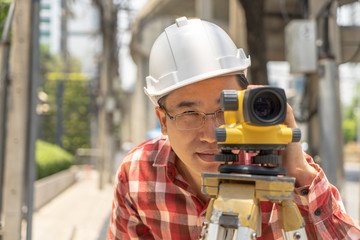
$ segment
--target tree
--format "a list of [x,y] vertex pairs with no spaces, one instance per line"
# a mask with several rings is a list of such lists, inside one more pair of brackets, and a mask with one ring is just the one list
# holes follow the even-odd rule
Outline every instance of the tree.
[[[91,90],[90,82],[86,77],[79,73],[81,68],[79,59],[71,58],[70,63],[70,74],[64,74],[59,70],[63,69],[63,63],[60,56],[55,56],[50,53],[47,47],[42,46],[41,51],[40,60],[41,82],[39,90],[47,95],[47,103],[49,107],[48,111],[41,113],[41,122],[39,138],[51,143],[56,143],[56,136],[57,122],[60,121],[58,111],[62,111],[62,124],[64,131],[62,139],[64,149],[75,155],[77,148],[90,148],[90,115],[92,114],[91,103]],[[59,100],[59,87],[63,88],[62,96]],[[59,109],[59,102],[60,100],[63,108]]]
[[[359,111],[360,111],[359,107],[359,103],[360,99],[359,96],[355,96],[352,101],[351,105],[345,108],[343,112],[343,119],[344,117],[342,124],[343,131],[345,143],[356,141],[358,136],[357,136],[359,125],[358,127],[359,119]],[[360,86],[360,85],[356,86],[359,90]]]
[[103,39],[103,48],[101,62],[99,87],[97,99],[98,132],[98,148],[99,154],[98,159],[98,168],[100,173],[99,184],[100,190],[103,186],[103,180],[107,178],[109,182],[112,182],[113,163],[115,142],[113,120],[113,113],[115,109],[115,102],[114,81],[118,79],[118,53],[117,30],[117,21],[118,7],[114,4],[113,0],[94,0],[94,2],[98,7],[100,14],[100,19],[101,31]]
[[1,38],[3,30],[4,24],[5,24],[5,20],[7,16],[8,11],[10,6],[11,0],[0,0],[0,38]]

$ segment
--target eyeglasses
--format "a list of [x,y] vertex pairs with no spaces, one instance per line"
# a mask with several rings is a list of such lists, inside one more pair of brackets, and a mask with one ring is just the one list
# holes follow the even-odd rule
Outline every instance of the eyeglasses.
[[222,125],[225,123],[224,118],[224,111],[220,109],[212,113],[207,113],[191,111],[178,114],[174,116],[171,116],[164,107],[160,108],[164,109],[165,113],[171,120],[175,121],[177,129],[180,130],[193,130],[200,129],[204,124],[207,117],[208,116],[213,115],[216,121],[217,125],[218,126]]

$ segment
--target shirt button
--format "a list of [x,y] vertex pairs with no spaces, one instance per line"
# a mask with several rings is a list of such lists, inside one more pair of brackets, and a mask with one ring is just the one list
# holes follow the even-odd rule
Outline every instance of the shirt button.
[[306,195],[308,195],[309,191],[308,189],[303,189],[302,191],[301,189],[301,194],[305,196]]
[[321,210],[318,208],[317,208],[314,213],[316,216],[320,216],[321,214]]

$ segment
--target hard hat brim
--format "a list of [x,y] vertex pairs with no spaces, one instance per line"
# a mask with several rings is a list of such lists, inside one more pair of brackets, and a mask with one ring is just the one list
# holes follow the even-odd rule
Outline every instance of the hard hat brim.
[[[157,91],[156,93],[150,89],[144,87],[144,91],[151,101],[155,106],[159,106],[158,101],[160,98],[169,94],[173,91],[183,87],[197,82],[202,81],[216,77],[226,76],[230,75],[234,75],[242,73],[250,66],[250,60],[249,58],[249,63],[245,65],[243,69],[238,67],[231,69],[224,69],[218,70],[214,72],[206,73],[187,79],[164,89],[161,91]],[[149,75],[147,78],[151,78]]]

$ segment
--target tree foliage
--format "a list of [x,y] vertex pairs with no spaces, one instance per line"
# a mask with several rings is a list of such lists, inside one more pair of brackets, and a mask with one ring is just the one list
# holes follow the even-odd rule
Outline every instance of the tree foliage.
[[[91,109],[91,94],[90,81],[84,75],[80,74],[80,62],[76,59],[71,59],[70,70],[70,74],[64,74],[59,70],[63,68],[63,64],[59,56],[53,56],[46,47],[41,47],[41,67],[42,83],[39,90],[44,92],[48,95],[47,103],[49,106],[49,111],[44,113],[41,117],[40,138],[48,142],[56,144],[57,143],[59,120],[62,127],[61,140],[63,148],[70,153],[75,154],[78,148],[90,148],[90,131]],[[57,116],[62,116],[61,120]],[[62,113],[59,115],[59,110]]]
[[[357,134],[358,124],[360,116],[359,102],[360,100],[359,96],[353,97],[352,104],[344,109],[343,116],[343,121],[342,125],[345,143],[351,142],[357,140]],[[360,86],[356,86],[359,88]]]
[[11,1],[9,0],[0,0],[0,38],[1,38],[5,22],[10,5]]
[[345,143],[352,142],[356,140],[356,136],[357,134],[356,130],[357,128],[357,124],[356,119],[345,119],[342,124],[344,137]]

